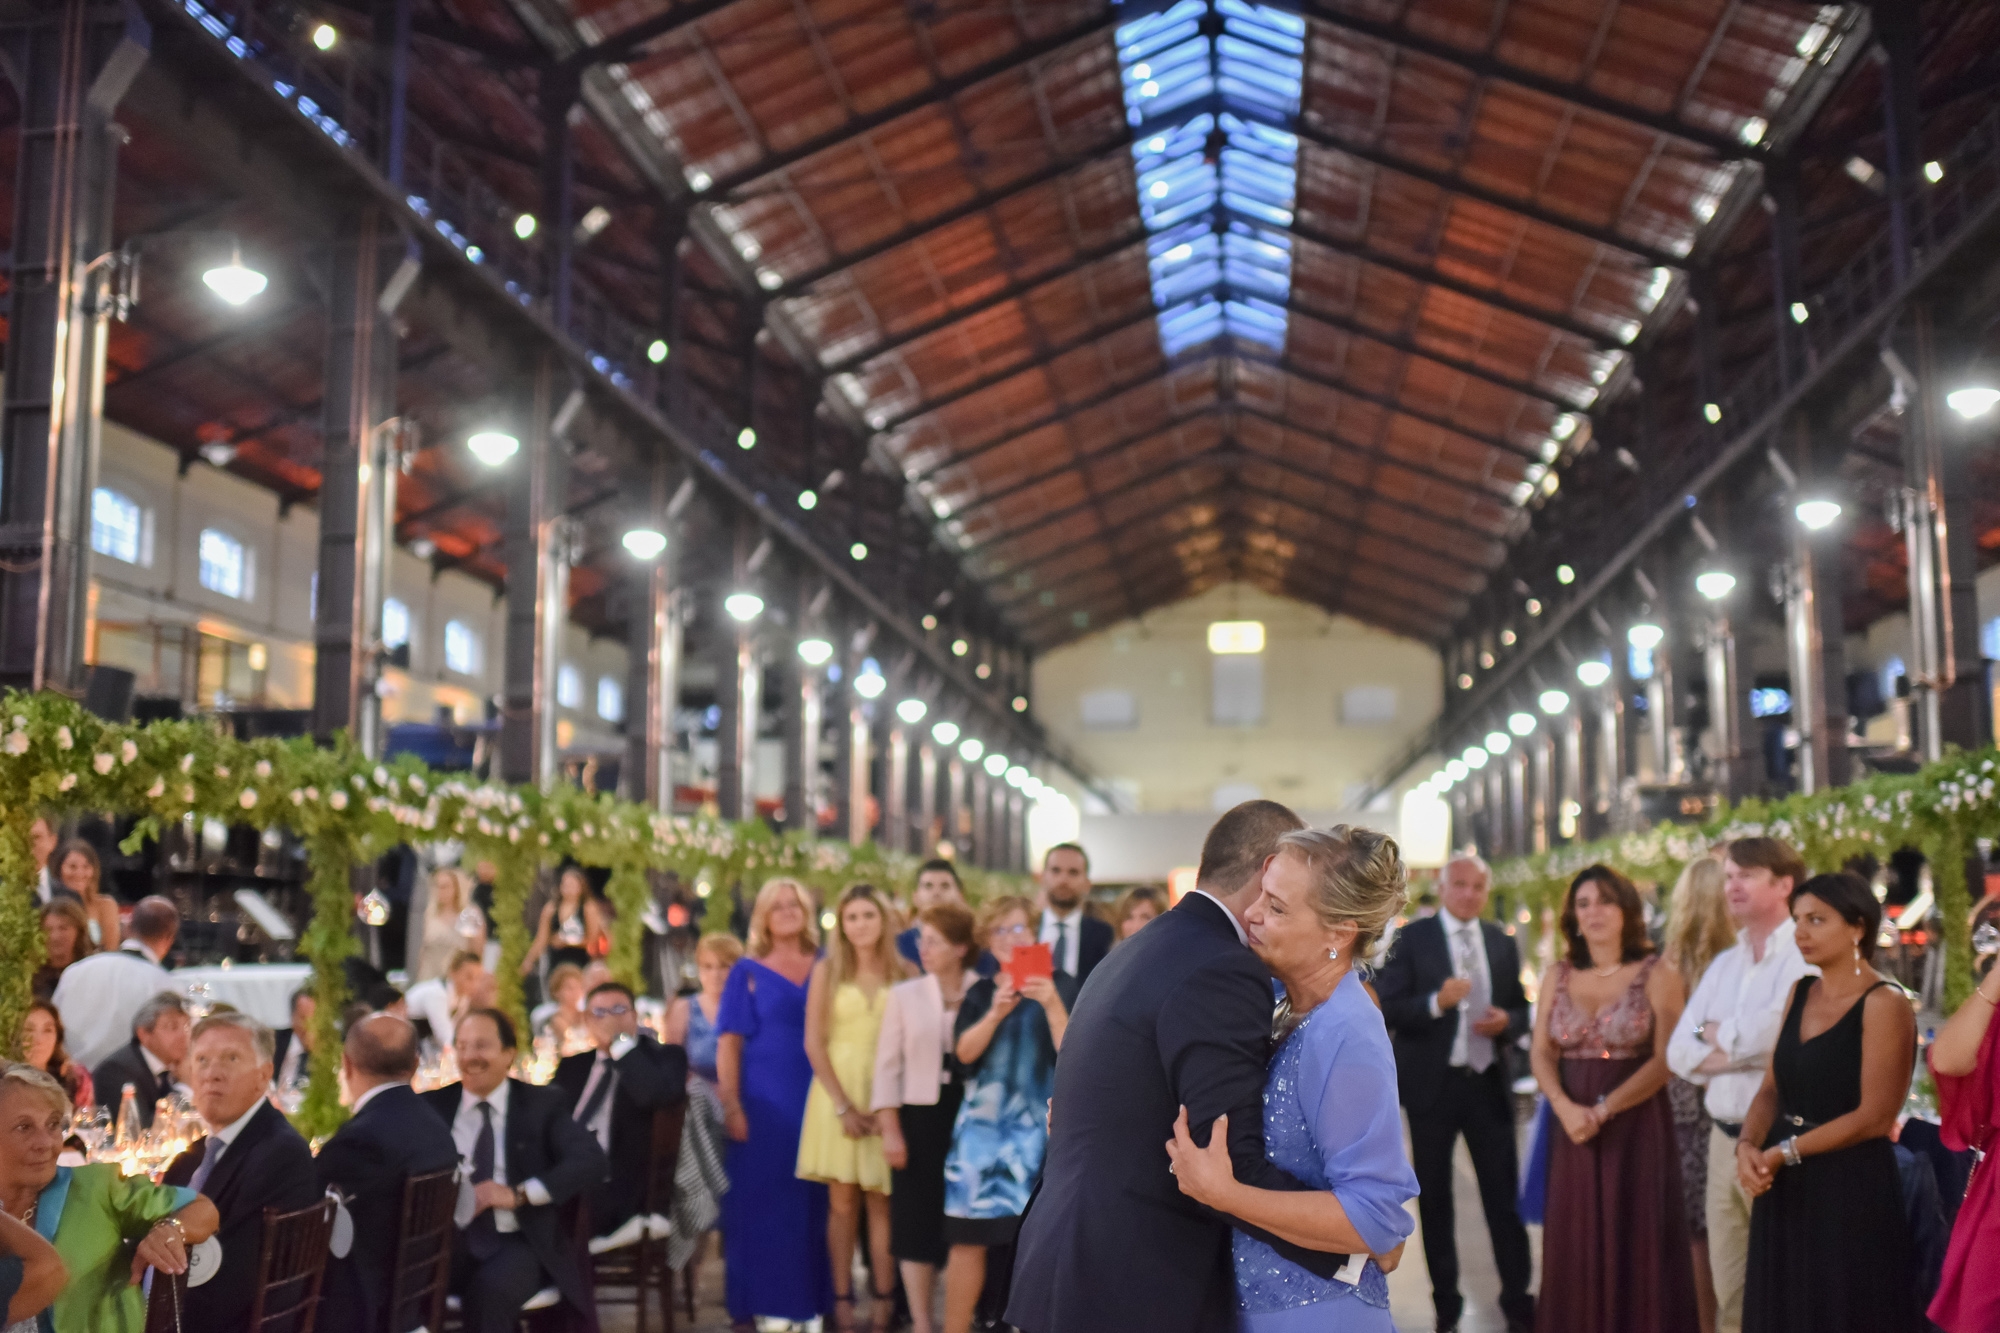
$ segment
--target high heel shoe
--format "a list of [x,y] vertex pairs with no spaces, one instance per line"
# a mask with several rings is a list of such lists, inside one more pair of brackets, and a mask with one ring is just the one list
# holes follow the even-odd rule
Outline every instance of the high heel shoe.
[[870,1310],[871,1322],[870,1327],[871,1333],[889,1333],[894,1320],[896,1288],[892,1287],[888,1292],[873,1291]]
[[855,1299],[852,1294],[844,1295],[836,1294],[834,1298],[833,1327],[836,1333],[855,1333]]

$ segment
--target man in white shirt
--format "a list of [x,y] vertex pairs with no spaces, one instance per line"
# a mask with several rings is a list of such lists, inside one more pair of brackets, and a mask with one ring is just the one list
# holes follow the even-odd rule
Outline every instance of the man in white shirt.
[[1731,841],[1725,859],[1725,891],[1732,919],[1739,925],[1738,944],[1716,956],[1703,974],[1670,1038],[1666,1060],[1673,1072],[1705,1088],[1705,1106],[1715,1122],[1709,1141],[1705,1207],[1709,1261],[1718,1305],[1718,1329],[1723,1333],[1740,1333],[1752,1204],[1736,1180],[1736,1143],[1743,1119],[1761,1086],[1796,981],[1817,971],[1803,961],[1795,944],[1789,897],[1808,872],[1798,853],[1778,839],[1757,837]]
[[1050,946],[1055,969],[1069,974],[1081,985],[1110,949],[1113,935],[1110,925],[1088,914],[1085,905],[1091,890],[1088,856],[1080,846],[1065,843],[1053,847],[1046,853],[1041,876],[1044,904],[1038,936],[1039,941]]
[[460,951],[451,958],[444,976],[431,978],[411,986],[404,998],[410,1021],[427,1023],[430,1040],[438,1047],[450,1047],[457,1018],[472,1008],[485,1007],[493,1003],[493,984],[480,955],[469,951]]
[[134,908],[131,923],[133,937],[120,948],[82,958],[63,971],[52,998],[61,1014],[69,1051],[74,1058],[93,1068],[131,1040],[133,1019],[142,1005],[159,992],[177,989],[162,963],[174,945],[179,923],[178,907],[170,900],[155,896],[142,899]]

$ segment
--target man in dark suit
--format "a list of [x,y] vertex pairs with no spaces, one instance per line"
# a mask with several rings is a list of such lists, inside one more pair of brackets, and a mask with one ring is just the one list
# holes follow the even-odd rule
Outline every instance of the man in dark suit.
[[309,1079],[316,998],[313,989],[313,984],[310,980],[294,992],[289,1003],[291,1027],[275,1032],[274,1086],[280,1089],[304,1085]]
[[608,1163],[596,1139],[572,1118],[565,1093],[508,1078],[518,1050],[512,1021],[497,1009],[474,1009],[459,1018],[453,1040],[462,1082],[422,1094],[422,1100],[449,1126],[459,1157],[468,1169],[461,1187],[452,1270],[452,1290],[460,1296],[466,1333],[514,1333],[523,1303],[551,1280],[574,1310],[587,1313],[594,1307],[575,1255],[576,1239],[560,1225],[560,1207],[603,1179]]
[[189,1050],[190,1024],[182,998],[170,992],[161,992],[142,1004],[134,1017],[131,1042],[104,1059],[91,1074],[97,1099],[116,1108],[120,1104],[124,1084],[134,1085],[136,1107],[142,1127],[151,1128],[157,1101],[170,1093],[174,1085],[174,1071]]
[[[1183,1105],[1198,1142],[1206,1143],[1214,1119],[1227,1113],[1229,1149],[1238,1179],[1266,1189],[1306,1189],[1265,1159],[1262,1107],[1274,1007],[1272,978],[1248,946],[1240,918],[1260,893],[1261,876],[1282,835],[1303,826],[1292,812],[1274,802],[1253,800],[1224,814],[1207,836],[1195,891],[1111,954],[1085,988],[1068,1024],[1057,1069],[1047,1160],[1019,1234],[1007,1321],[1027,1333],[1223,1333],[1233,1326],[1235,1282],[1231,1258],[1231,1220],[1194,1204],[1177,1189],[1165,1147]],[[1331,1277],[1346,1257],[1309,1251],[1252,1231],[1312,1272]]]
[[1040,878],[1045,906],[1039,926],[1038,941],[1051,947],[1055,969],[1071,974],[1080,987],[1109,952],[1114,938],[1111,926],[1088,913],[1085,906],[1091,890],[1088,856],[1079,845],[1064,843],[1048,849]]
[[1483,860],[1463,855],[1448,862],[1440,878],[1441,912],[1403,927],[1374,983],[1394,1043],[1401,1099],[1408,1113],[1425,1251],[1439,1331],[1454,1330],[1462,1313],[1453,1201],[1453,1152],[1457,1137],[1463,1133],[1474,1167],[1502,1288],[1501,1305],[1511,1333],[1534,1326],[1528,1235],[1516,1209],[1517,1157],[1512,1095],[1502,1049],[1529,1031],[1529,1015],[1515,942],[1500,926],[1481,920],[1491,878]]
[[459,1158],[448,1127],[420,1101],[409,1085],[418,1067],[418,1042],[413,1024],[395,1015],[374,1013],[351,1024],[343,1049],[343,1075],[354,1105],[352,1116],[324,1145],[315,1160],[321,1185],[339,1191],[353,1223],[353,1244],[347,1255],[328,1260],[317,1328],[374,1333],[382,1328],[391,1282],[405,1184],[409,1177],[453,1168]]
[[186,1186],[212,1200],[220,1215],[221,1266],[210,1281],[187,1289],[183,1310],[184,1327],[223,1333],[247,1328],[255,1290],[266,1208],[287,1212],[309,1206],[322,1197],[309,1147],[267,1097],[272,1077],[273,1037],[270,1029],[243,1013],[214,1012],[195,1026],[190,1046],[193,1069],[193,1101],[209,1132],[169,1165],[164,1183]]
[[609,1157],[610,1174],[593,1188],[588,1200],[593,1235],[618,1238],[623,1244],[637,1239],[638,1213],[644,1198],[654,1110],[685,1101],[688,1064],[683,1046],[664,1045],[640,1030],[634,995],[619,982],[606,982],[592,989],[585,1000],[586,1023],[597,1049],[563,1058],[552,1080],[571,1100],[573,1118],[591,1133]]

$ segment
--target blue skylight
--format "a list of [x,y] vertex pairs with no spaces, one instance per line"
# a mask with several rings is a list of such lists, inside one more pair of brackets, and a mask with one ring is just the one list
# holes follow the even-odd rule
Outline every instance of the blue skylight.
[[1117,36],[1142,217],[1150,233],[1150,270],[1163,346],[1168,356],[1225,337],[1283,350],[1293,254],[1289,235],[1296,194],[1297,139],[1290,129],[1301,103],[1306,24],[1299,16],[1239,0],[1181,0],[1120,27]]

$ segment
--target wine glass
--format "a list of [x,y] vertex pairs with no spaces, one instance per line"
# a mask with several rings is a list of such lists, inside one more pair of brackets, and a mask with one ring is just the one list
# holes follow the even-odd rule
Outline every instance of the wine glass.
[[94,1161],[111,1140],[114,1128],[113,1109],[107,1104],[100,1102],[90,1109],[87,1115],[80,1117],[77,1126],[78,1136],[85,1144]]
[[2000,925],[1991,920],[1982,924],[1973,932],[1971,943],[1976,955],[1982,957],[2000,954]]

